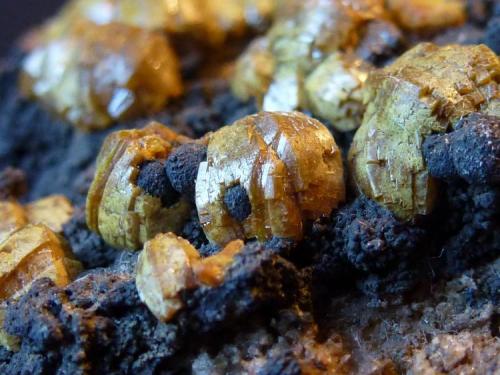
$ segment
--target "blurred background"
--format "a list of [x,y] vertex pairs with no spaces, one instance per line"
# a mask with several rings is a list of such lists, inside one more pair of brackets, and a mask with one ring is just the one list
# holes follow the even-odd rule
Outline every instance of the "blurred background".
[[64,3],[64,0],[0,0],[0,57],[5,55],[11,46],[20,35],[30,27],[38,24],[42,22],[48,17],[54,14],[57,9]]

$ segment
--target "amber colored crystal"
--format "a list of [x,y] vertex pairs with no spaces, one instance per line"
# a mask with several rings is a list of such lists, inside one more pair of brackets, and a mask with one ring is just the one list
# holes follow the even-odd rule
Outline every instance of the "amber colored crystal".
[[386,3],[389,10],[399,25],[406,29],[414,31],[433,31],[452,26],[458,26],[462,24],[466,21],[466,12],[467,0],[388,0]]
[[[363,78],[366,74],[367,67],[346,57],[342,54],[354,49],[364,35],[366,26],[371,20],[388,18],[382,0],[336,0],[328,1],[316,0],[296,1],[292,2],[289,10],[278,16],[272,27],[265,36],[252,44],[237,62],[232,84],[233,92],[242,99],[255,97],[261,109],[268,111],[292,111],[300,109],[311,109],[317,115],[325,115],[326,120],[334,120],[332,125],[343,131],[348,130],[354,127],[341,113],[349,111],[343,104],[349,102],[358,105]],[[329,100],[329,95],[333,95],[331,108],[321,101]],[[331,55],[335,54],[325,64],[317,67]],[[359,109],[355,108],[356,114],[359,118]],[[346,66],[352,63],[352,70]]]
[[62,239],[44,225],[33,225],[29,224],[11,234],[5,241],[0,244],[0,300],[18,297],[26,291],[34,280],[43,277],[50,277],[58,286],[65,286],[81,269],[79,262],[74,259]]
[[475,111],[500,116],[500,63],[497,55],[484,45],[466,46],[453,45],[440,47],[424,42],[403,55],[392,64],[384,69],[372,72],[367,80],[364,100],[367,106],[362,125],[357,131],[349,153],[349,161],[352,176],[359,190],[372,199],[389,208],[399,217],[407,220],[430,213],[435,204],[436,182],[429,176],[421,151],[423,139],[431,133],[443,133],[452,128],[461,117]]
[[66,34],[58,38],[48,40],[37,47],[26,57],[22,65],[21,86],[23,92],[42,101],[47,107],[73,124],[84,129],[102,129],[117,121],[162,110],[169,98],[182,94],[182,86],[177,58],[163,34],[121,24],[98,25],[94,23],[79,21]]
[[[207,161],[200,164],[196,187],[196,203],[200,220],[206,235],[211,242],[222,245],[236,239],[256,238],[263,241],[273,236],[294,239],[301,239],[304,221],[327,215],[344,199],[344,184],[341,154],[331,134],[323,124],[300,113],[269,113],[263,112],[256,115],[249,116],[219,130],[209,137]],[[224,202],[224,195],[227,189],[240,184],[247,192],[251,205],[251,214],[243,222],[239,222],[230,215]]]
[[0,201],[0,243],[4,241],[12,232],[28,224],[41,224],[45,225],[55,232],[58,233],[62,232],[62,227],[71,217],[73,213],[73,207],[69,201],[64,196],[54,195],[39,200],[31,203],[23,207],[19,203],[12,201]]
[[57,16],[47,26],[45,32],[47,38],[64,35],[74,22],[81,19],[86,19],[98,24],[120,23],[138,27],[149,30],[158,30],[176,34],[183,34],[194,37],[209,44],[219,44],[223,42],[230,36],[240,36],[250,29],[259,29],[271,18],[279,0],[235,0],[217,1],[195,0],[74,0],[68,3]]
[[183,306],[181,295],[182,291],[200,286],[207,286],[214,287],[220,285],[224,280],[224,276],[226,271],[232,263],[235,255],[239,253],[243,246],[243,241],[235,241],[230,243],[220,252],[210,257],[203,259],[195,248],[186,240],[171,233],[157,235],[151,240],[145,243],[144,249],[139,256],[137,265],[136,284],[140,298],[160,321],[170,321]]

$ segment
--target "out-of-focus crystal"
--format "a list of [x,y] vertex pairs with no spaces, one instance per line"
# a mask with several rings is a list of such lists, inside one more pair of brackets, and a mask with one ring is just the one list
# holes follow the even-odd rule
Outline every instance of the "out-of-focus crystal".
[[117,23],[102,25],[81,21],[75,23],[66,34],[58,38],[51,39],[37,46],[24,60],[21,75],[21,88],[24,93],[41,101],[47,107],[71,123],[84,129],[102,129],[117,121],[158,111],[162,109],[170,98],[178,96],[182,93],[182,85],[177,57],[163,34]]

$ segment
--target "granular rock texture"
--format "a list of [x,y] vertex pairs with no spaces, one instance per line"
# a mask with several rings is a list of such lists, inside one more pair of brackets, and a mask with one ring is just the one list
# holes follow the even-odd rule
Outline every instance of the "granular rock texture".
[[495,373],[500,367],[500,358],[497,356],[500,351],[500,341],[488,334],[482,335],[473,335],[468,332],[462,332],[458,334],[444,334],[434,337],[431,342],[415,353],[411,370],[415,374],[426,373],[454,373],[458,374],[465,373],[490,374]]
[[[214,336],[205,336],[215,329],[230,343],[231,336],[245,333],[246,329],[233,329],[239,326],[237,322],[259,307],[269,308],[256,316],[259,322],[266,322],[268,311],[276,311],[301,301],[297,296],[300,278],[295,274],[293,266],[277,255],[264,251],[260,246],[252,245],[247,247],[228,272],[223,284],[215,289],[206,287],[186,292],[184,298],[185,308],[169,325],[158,322],[140,301],[136,290],[133,271],[135,260],[133,253],[117,259],[114,265],[106,269],[96,269],[83,274],[66,288],[58,288],[49,279],[39,279],[27,294],[18,301],[8,306],[4,325],[9,333],[22,338],[20,351],[12,354],[8,363],[0,362],[4,375],[31,372],[36,374],[55,373],[117,373],[156,373],[160,368],[172,370],[188,366],[203,346],[209,343],[208,350],[215,350],[221,341]],[[189,339],[194,332],[200,339],[198,344]],[[300,324],[299,314],[291,317]],[[249,325],[254,329],[258,326]]]
[[330,286],[330,293],[332,284],[355,284],[354,280],[358,278],[358,286],[376,301],[386,294],[398,298],[414,286],[416,279],[415,271],[418,267],[419,248],[426,236],[426,230],[420,227],[401,222],[390,211],[365,197],[361,196],[332,216],[331,222],[324,225],[319,231],[311,233],[311,237],[317,241],[315,245],[318,251],[313,262],[312,270],[315,290],[319,291],[324,283]]
[[107,245],[102,238],[87,227],[85,216],[85,211],[81,208],[77,208],[74,213],[70,221],[63,226],[63,233],[75,255],[83,264],[88,269],[99,267],[110,266],[118,255],[120,251],[114,249]]

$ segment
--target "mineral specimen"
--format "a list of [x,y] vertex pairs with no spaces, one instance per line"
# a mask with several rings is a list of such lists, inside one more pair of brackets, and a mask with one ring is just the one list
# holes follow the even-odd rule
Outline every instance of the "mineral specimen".
[[[176,134],[159,124],[153,124],[143,130],[120,131],[110,135],[103,146],[97,162],[97,171],[87,198],[87,220],[89,228],[99,233],[112,246],[137,249],[157,234],[169,232],[179,233],[189,216],[191,201],[195,201],[201,225],[207,237],[213,244],[223,246],[232,240],[257,238],[261,241],[270,240],[273,236],[297,240],[302,238],[304,222],[328,215],[343,201],[345,193],[341,153],[328,129],[319,122],[299,113],[260,113],[240,120],[196,142]],[[236,185],[240,187],[239,194],[233,194]],[[177,191],[164,187],[171,184]],[[166,177],[162,167],[165,163]]]
[[273,14],[278,2],[277,0],[234,0],[222,2],[199,0],[71,0],[62,10],[48,25],[45,32],[49,38],[62,35],[69,29],[74,22],[84,18],[98,24],[106,24],[115,22],[152,30],[160,30],[175,34],[184,34],[195,37],[207,43],[217,45],[223,42],[230,36],[240,36],[250,29],[259,29],[266,23]]
[[[299,113],[263,112],[256,115],[249,116],[221,129],[208,137],[207,161],[201,163],[196,184],[196,204],[201,223],[208,239],[213,243],[223,245],[235,239],[247,239],[256,238],[262,242],[274,236],[298,240],[302,238],[304,222],[330,214],[344,199],[344,185],[341,153],[328,129],[319,122]],[[240,186],[246,190],[251,207],[251,212],[242,222],[232,216],[225,201],[226,193],[235,186]]]
[[0,244],[0,276],[2,287],[0,291],[0,298],[3,302],[8,298],[15,298],[20,296],[28,289],[34,280],[43,277],[49,277],[58,285],[64,286],[78,273],[81,267],[78,262],[74,260],[68,248],[62,240],[46,226],[40,225],[27,225],[13,233]]
[[50,196],[23,206],[14,201],[0,201],[0,218],[3,218],[0,222],[0,243],[8,237],[14,231],[23,227],[28,224],[42,224],[48,227],[53,231],[57,233],[62,233],[62,227],[70,218],[73,212],[73,208],[70,202],[63,196]]
[[182,86],[177,58],[163,34],[117,23],[98,25],[83,21],[74,23],[69,31],[59,38],[50,39],[36,47],[24,60],[21,78],[21,88],[26,95],[39,99],[45,106],[76,126],[88,130],[105,128],[115,121],[159,111],[169,99],[182,93]]
[[466,1],[462,0],[390,0],[386,2],[387,7],[394,17],[399,25],[406,29],[414,31],[434,31],[446,28],[452,26],[458,26],[464,23],[466,19]]
[[[51,279],[56,285],[65,286],[81,271],[81,264],[74,259],[65,242],[47,227],[41,224],[37,225],[28,224],[10,233],[7,238],[0,242],[0,325],[3,325],[5,307],[3,303],[8,300],[15,300],[27,291],[35,280],[46,277]],[[12,349],[17,348],[17,340],[3,331],[3,327],[0,327],[0,344]]]
[[136,282],[140,298],[145,303],[158,319],[168,322],[183,306],[180,295],[182,291],[204,285],[214,287],[219,285],[223,282],[226,269],[231,265],[233,258],[243,247],[243,243],[239,241],[231,243],[219,253],[203,260],[196,249],[187,241],[171,233],[166,234],[160,234],[146,243],[138,259]]
[[[386,18],[383,2],[377,0],[331,1],[309,0],[302,2],[296,1],[289,11],[277,19],[266,36],[253,42],[237,63],[235,75],[232,82],[233,91],[242,99],[256,97],[262,108],[267,111],[291,111],[302,108],[311,109],[336,125],[340,117],[343,121],[337,125],[341,130],[352,129],[356,121],[345,119],[346,112],[354,111],[356,116],[361,116],[361,109],[355,104],[359,99],[359,91],[368,69],[354,59],[343,56],[340,52],[351,50],[356,47],[364,35],[365,26],[373,20]],[[333,52],[337,53],[314,72],[315,68]],[[388,28],[393,26],[387,21]]]
[[244,246],[242,241],[238,240],[230,243],[219,253],[202,259],[197,250],[185,240],[170,233],[157,235],[153,240],[146,243],[137,263],[136,285],[141,299],[158,319],[165,322],[175,322],[185,331],[201,333],[213,332],[265,307],[285,307],[300,301],[303,295],[303,284],[295,266],[276,253],[256,242]]
[[306,79],[304,84],[307,106],[316,115],[329,121],[337,130],[346,131],[357,129],[361,123],[362,118],[365,108],[363,101],[363,88],[369,72],[372,69],[370,65],[355,57],[343,54],[339,52],[334,52],[319,65]]
[[98,233],[110,244],[118,248],[139,249],[148,240],[152,238],[157,234],[172,231],[179,231],[182,227],[190,212],[190,203],[180,196],[177,202],[169,206],[163,206],[161,197],[154,196],[149,194],[137,185],[137,180],[140,173],[140,168],[145,162],[157,160],[165,160],[174,148],[189,141],[187,137],[180,136],[166,127],[157,123],[152,123],[143,129],[139,130],[119,131],[111,134],[104,143],[97,160],[97,170],[87,197],[86,214],[89,228]]
[[432,133],[443,133],[452,129],[460,118],[472,112],[479,112],[498,116],[500,101],[499,79],[500,75],[500,63],[498,57],[484,45],[472,46],[461,46],[455,45],[440,47],[424,42],[404,54],[391,65],[381,70],[371,73],[366,83],[364,101],[367,105],[362,125],[357,131],[349,152],[349,162],[353,178],[359,190],[369,197],[390,209],[401,219],[410,220],[419,215],[429,214],[434,207],[437,188],[435,181],[429,175],[422,153],[422,141]]

